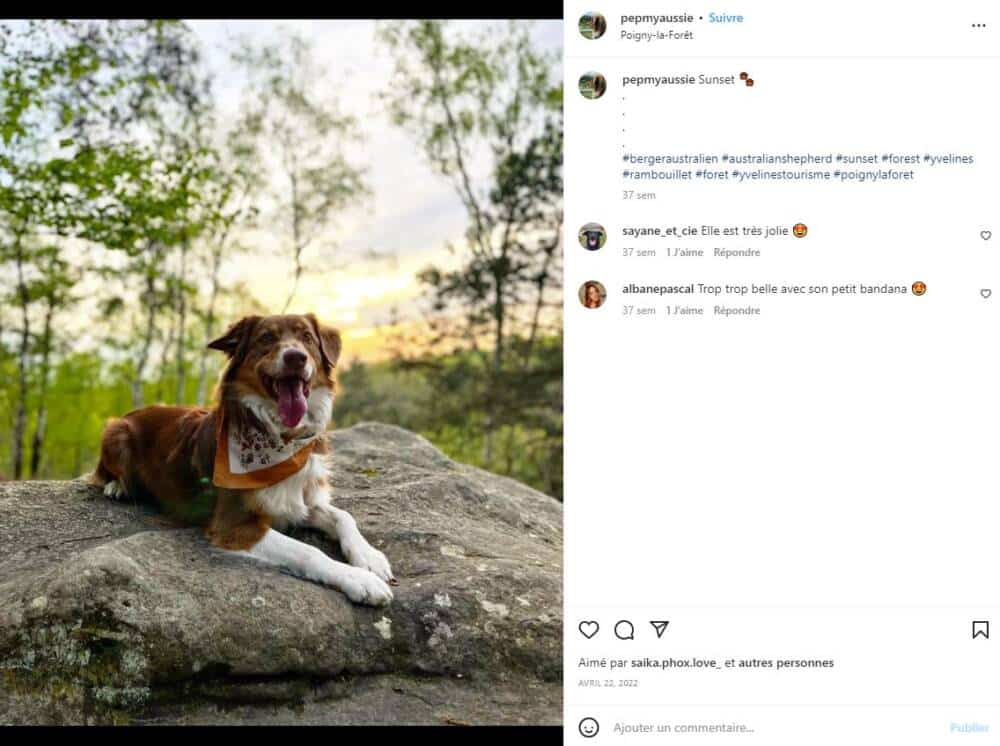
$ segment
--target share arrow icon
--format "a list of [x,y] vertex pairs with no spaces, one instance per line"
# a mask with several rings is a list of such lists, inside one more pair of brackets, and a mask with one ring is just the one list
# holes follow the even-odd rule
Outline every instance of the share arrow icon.
[[669,621],[652,621],[651,619],[650,623],[653,627],[656,633],[657,639],[661,638],[669,623]]

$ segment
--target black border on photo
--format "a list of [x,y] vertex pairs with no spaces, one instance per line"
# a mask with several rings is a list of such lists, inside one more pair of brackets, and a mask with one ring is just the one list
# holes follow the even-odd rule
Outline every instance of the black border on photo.
[[[455,725],[333,726],[282,726],[260,726],[266,729],[267,738],[286,738],[293,740],[334,735],[339,738],[354,736],[403,745],[413,743],[433,743],[437,746],[467,745],[471,737],[479,744],[502,744],[509,746],[513,738],[521,746],[525,744],[562,745],[564,729],[560,726],[459,726]],[[151,746],[161,743],[174,745],[180,739],[203,736],[207,739],[226,738],[250,738],[246,726],[201,726],[161,725],[146,727],[121,725],[123,726],[7,726],[1,731],[15,739],[19,736],[25,739],[72,737],[73,732],[98,738],[108,746],[118,743],[132,745],[137,735]]]
[[[30,13],[17,18],[126,19],[166,17],[206,20],[240,20],[377,19],[438,18],[480,20],[489,19],[562,19],[563,11],[562,0],[509,0],[505,2],[491,1],[459,5],[452,0],[426,0],[418,4],[397,2],[345,3],[319,5],[313,2],[300,1],[267,6],[255,3],[215,2],[199,2],[183,0],[141,7],[145,14],[137,16],[136,11],[140,6],[120,0],[101,0],[84,4],[56,0],[40,6],[19,6],[17,10]],[[16,20],[13,12],[7,20]]]

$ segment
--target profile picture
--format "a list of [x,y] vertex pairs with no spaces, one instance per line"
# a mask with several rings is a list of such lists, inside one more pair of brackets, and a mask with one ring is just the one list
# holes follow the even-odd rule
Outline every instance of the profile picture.
[[602,74],[595,72],[588,72],[581,76],[579,83],[579,88],[580,92],[585,98],[592,99],[596,99],[603,96],[607,89],[607,82],[605,78]]
[[580,300],[584,307],[594,309],[599,308],[604,304],[607,294],[605,286],[601,283],[597,281],[587,281],[580,287],[578,295]]
[[581,34],[584,38],[594,40],[601,38],[607,30],[607,23],[605,18],[602,14],[594,12],[587,12],[581,16],[578,27]]
[[578,235],[578,239],[582,247],[590,251],[594,251],[603,248],[607,238],[607,234],[604,228],[600,224],[594,223],[588,223],[580,228]]

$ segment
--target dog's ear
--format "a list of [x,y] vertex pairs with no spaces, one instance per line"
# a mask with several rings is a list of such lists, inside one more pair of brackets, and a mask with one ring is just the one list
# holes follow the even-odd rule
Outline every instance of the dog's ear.
[[305,315],[313,326],[320,342],[320,350],[324,364],[328,369],[332,369],[336,364],[340,356],[342,345],[341,338],[337,330],[324,326],[318,321],[314,315],[310,313]]
[[232,325],[225,334],[209,343],[207,348],[221,351],[231,358],[236,356],[237,351],[244,348],[257,323],[262,318],[259,316],[247,316]]

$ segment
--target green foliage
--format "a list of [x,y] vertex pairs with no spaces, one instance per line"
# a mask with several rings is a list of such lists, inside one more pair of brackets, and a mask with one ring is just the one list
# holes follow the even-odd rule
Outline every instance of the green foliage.
[[[127,366],[117,366],[104,357],[91,353],[70,353],[60,358],[53,368],[47,394],[48,422],[44,448],[36,477],[46,479],[74,478],[93,469],[98,457],[101,433],[106,420],[132,410],[131,375]],[[17,391],[16,362],[7,355],[0,363],[0,432],[11,432],[16,405]],[[176,386],[176,376],[169,374],[163,379],[144,383],[144,395],[149,403],[171,400],[156,397],[157,389],[173,392]],[[39,368],[32,368],[28,411],[36,411],[39,400]],[[12,443],[8,437],[0,440],[0,464],[10,464]],[[189,378],[185,398],[187,402],[194,402],[196,381]],[[214,380],[219,372],[221,360],[213,358],[209,376]],[[0,468],[0,475],[9,478],[11,474],[6,466]]]
[[[486,29],[478,39],[464,36],[442,21],[392,22],[381,27],[380,37],[395,59],[395,84],[383,98],[394,121],[411,133],[435,170],[452,183],[469,216],[465,245],[452,248],[461,260],[456,268],[427,267],[419,276],[430,298],[420,339],[402,339],[396,348],[398,365],[434,369],[435,409],[468,417],[472,435],[462,441],[482,443],[481,463],[511,460],[510,443],[521,443],[528,423],[556,443],[561,433],[561,397],[553,396],[561,378],[561,363],[550,360],[543,340],[561,335],[562,115],[562,84],[551,79],[554,60],[534,50],[527,27],[513,21],[505,29]],[[491,165],[490,177],[483,185],[471,165],[488,154]],[[413,356],[412,349],[427,349],[426,339],[434,352],[446,354],[433,360]]]
[[[183,400],[188,338],[187,310],[196,292],[186,273],[191,246],[231,218],[225,207],[233,190],[215,152],[205,144],[203,129],[210,124],[205,81],[198,71],[199,50],[183,23],[158,21],[54,21],[2,27],[4,61],[0,68],[0,257],[8,282],[0,285],[10,318],[0,314],[0,346],[12,365],[10,465],[14,478],[23,476],[30,426],[30,475],[36,477],[43,465],[42,449],[51,442],[53,364],[69,341],[57,334],[79,299],[73,290],[87,273],[104,280],[107,292],[98,302],[109,324],[127,308],[138,306],[145,314],[144,332],[133,337],[114,334],[111,352],[132,355],[133,361],[118,368],[131,374],[133,404],[142,403],[151,349],[157,339],[176,349],[177,398]],[[88,256],[108,259],[93,266],[79,266],[65,255],[70,239],[93,247]]]
[[341,371],[334,413],[336,426],[348,426],[365,421],[390,422],[422,434],[456,460],[515,478],[562,500],[562,398],[561,375],[562,341],[557,337],[543,339],[535,347],[535,378],[519,380],[512,378],[499,410],[507,413],[492,430],[493,446],[485,449],[487,411],[482,407],[485,372],[479,357],[466,353],[412,360],[402,364],[393,361],[371,364],[356,360]]

